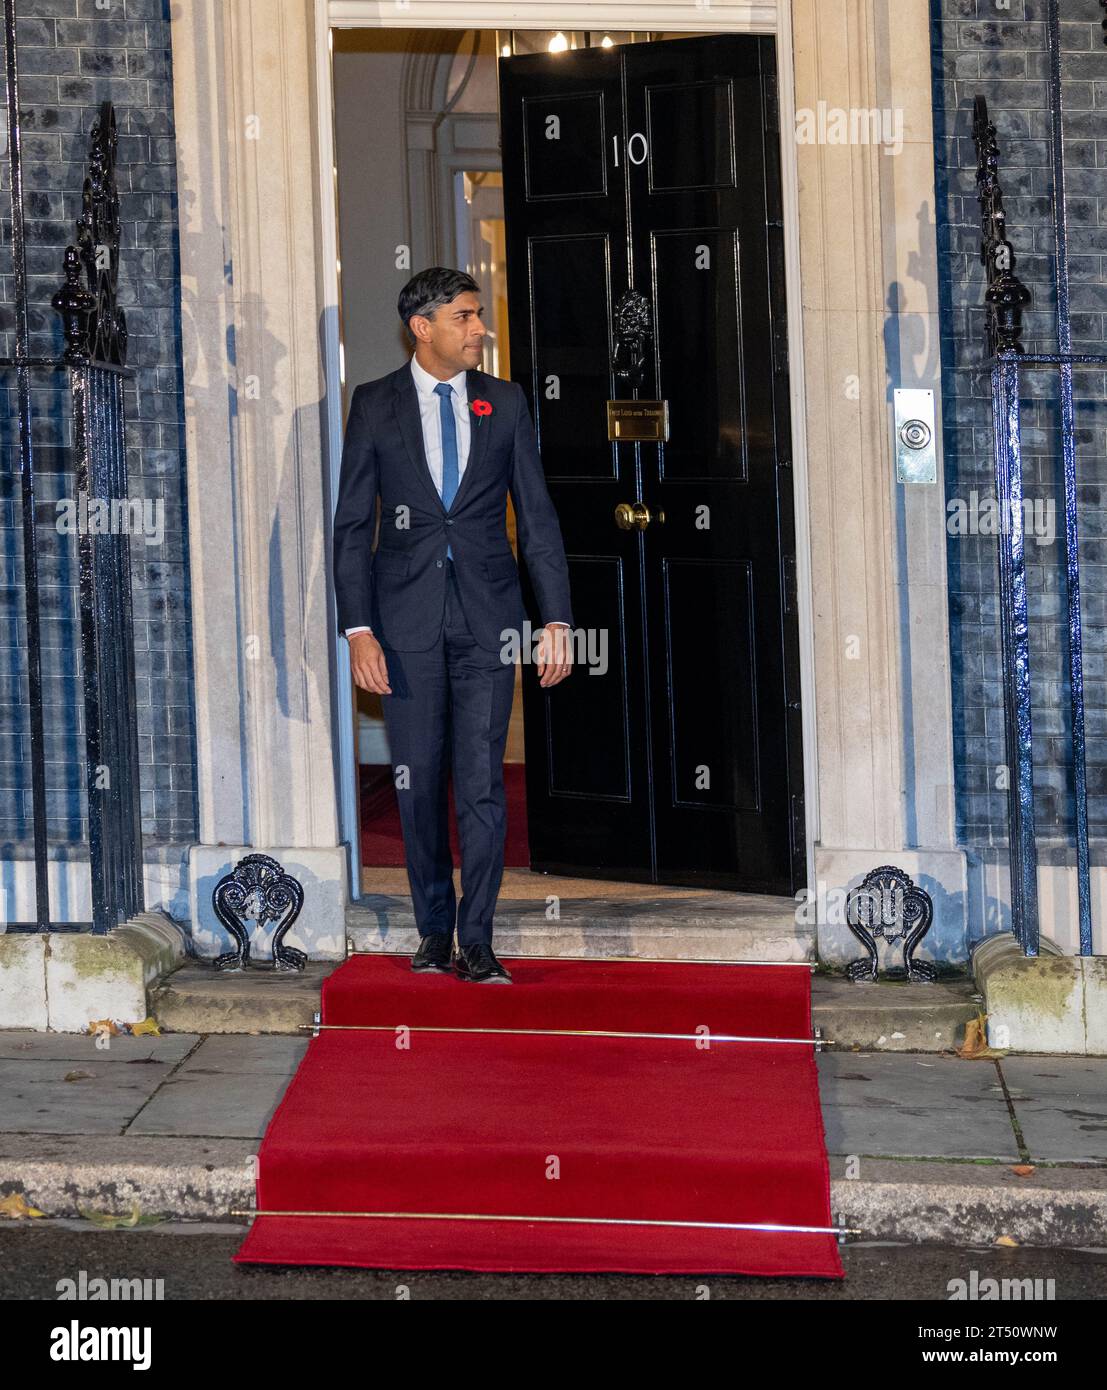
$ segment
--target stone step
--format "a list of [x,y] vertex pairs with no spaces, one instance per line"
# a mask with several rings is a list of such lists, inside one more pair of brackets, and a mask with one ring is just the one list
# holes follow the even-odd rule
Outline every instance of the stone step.
[[957,977],[928,984],[913,984],[897,980],[881,980],[874,984],[856,984],[843,977],[816,973],[812,985],[813,1024],[822,1028],[822,1036],[833,1045],[827,1050],[848,1051],[857,1048],[867,1051],[941,1052],[957,1048],[964,1040],[965,1024],[984,1008],[970,978]]
[[248,1034],[252,1033],[303,1034],[300,1024],[310,1024],[319,1007],[322,982],[337,966],[335,962],[310,961],[303,972],[253,968],[237,973],[216,972],[209,963],[189,963],[167,976],[149,995],[149,1011],[164,1031],[206,1034]]
[[[976,1015],[980,1006],[967,979],[921,986],[886,980],[873,985],[856,985],[839,977],[816,974],[812,981],[813,1025],[820,1028],[831,1050],[943,1052],[952,1049],[962,1041],[965,1022]],[[203,1034],[218,1033],[305,1034],[318,1007],[322,982],[336,965],[329,962],[311,962],[302,974],[255,968],[236,974],[216,974],[210,965],[194,963],[182,967],[166,978],[151,996],[150,1011],[165,1031]]]
[[[558,898],[556,918],[550,918],[544,898],[500,899],[496,906],[494,943],[497,953],[506,957],[575,957],[745,961],[791,963],[816,960],[816,929],[796,922],[796,905],[793,899],[750,894],[701,892],[691,896]],[[409,896],[377,894],[365,896],[346,910],[346,931],[350,951],[414,953],[419,938]]]

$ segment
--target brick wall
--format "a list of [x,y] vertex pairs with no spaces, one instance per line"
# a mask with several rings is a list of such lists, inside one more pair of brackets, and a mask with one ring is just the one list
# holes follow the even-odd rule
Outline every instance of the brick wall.
[[[975,188],[976,156],[971,134],[973,97],[983,93],[998,131],[1004,199],[1019,274],[1034,295],[1022,338],[1027,351],[1057,351],[1045,16],[1045,0],[932,0],[937,193],[936,226],[941,273],[942,383],[947,497],[966,504],[962,517],[973,515],[973,495],[994,497],[989,380],[971,367],[985,356],[979,207]],[[1069,744],[1063,494],[1061,485],[1056,377],[1028,372],[1023,403],[1024,489],[1036,503],[1039,534],[1027,546],[1036,799],[1039,834],[1063,855],[1073,824]],[[980,533],[948,536],[957,806],[962,840],[981,851],[1006,842],[1005,758],[996,576],[997,540]],[[1107,55],[1098,0],[1061,0],[1064,100],[1073,349],[1107,353]],[[1107,459],[1107,384],[1101,371],[1077,376],[1078,480],[1091,832],[1102,838],[1107,825],[1107,689],[1103,638],[1107,624]]]
[[[196,834],[194,718],[192,700],[180,338],[178,229],[173,140],[169,0],[18,0],[18,42],[33,353],[60,356],[64,343],[49,299],[62,281],[62,249],[73,237],[85,169],[89,130],[103,99],[114,101],[119,131],[117,179],[121,200],[122,239],[120,287],[129,333],[128,362],[138,373],[126,390],[130,495],[161,504],[164,532],[159,544],[131,537],[144,834],[159,840],[191,840]],[[37,509],[42,597],[50,836],[57,841],[83,840],[85,833],[75,538],[56,532],[57,498],[74,496],[68,401],[60,375],[34,377]],[[0,463],[0,782],[0,846],[20,845],[31,833],[20,494],[14,373],[0,375],[3,454]],[[9,171],[6,141],[3,154],[3,245],[0,249],[0,334],[3,355],[14,354]]]

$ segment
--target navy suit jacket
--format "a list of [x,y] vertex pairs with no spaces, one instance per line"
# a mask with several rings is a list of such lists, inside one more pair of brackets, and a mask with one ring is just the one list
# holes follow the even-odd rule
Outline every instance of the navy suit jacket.
[[[541,624],[560,621],[572,625],[567,564],[558,519],[546,485],[533,426],[522,387],[475,370],[467,372],[468,399],[489,401],[493,413],[471,419],[469,460],[450,508],[444,506],[426,462],[419,405],[409,362],[395,372],[354,389],[345,435],[333,539],[333,561],[339,630],[369,624],[382,644],[404,651],[427,650],[441,635],[445,602],[447,544],[451,548],[462,605],[472,634],[481,648],[500,650],[506,630],[520,633],[526,617],[518,572],[506,530],[506,500],[510,491],[516,515],[519,544],[538,603]],[[382,503],[380,539],[375,553],[372,548],[378,494]]]

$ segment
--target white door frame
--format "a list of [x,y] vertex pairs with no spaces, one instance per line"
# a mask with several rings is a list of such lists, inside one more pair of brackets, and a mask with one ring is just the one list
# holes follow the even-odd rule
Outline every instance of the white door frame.
[[[343,430],[343,389],[338,321],[339,292],[331,33],[333,28],[564,29],[722,33],[769,33],[776,38],[787,310],[801,692],[807,876],[812,889],[816,884],[814,847],[819,837],[819,790],[816,733],[814,617],[809,520],[796,142],[785,136],[795,130],[791,0],[739,4],[675,4],[646,0],[586,4],[581,0],[515,0],[499,3],[488,0],[392,0],[315,0],[316,86],[322,251],[322,289],[326,307],[324,353],[327,446],[332,499],[337,497]],[[338,740],[341,834],[350,843],[351,896],[360,898],[360,846],[358,832],[356,733],[352,716],[338,723]],[[336,709],[354,710],[354,693],[348,662],[338,661]]]

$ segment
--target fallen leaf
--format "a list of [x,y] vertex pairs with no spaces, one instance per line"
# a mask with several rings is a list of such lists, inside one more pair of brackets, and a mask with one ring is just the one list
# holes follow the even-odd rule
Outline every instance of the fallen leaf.
[[139,1224],[140,1216],[140,1209],[137,1203],[133,1203],[129,1216],[122,1216],[110,1213],[99,1212],[88,1209],[78,1209],[81,1216],[96,1226],[106,1229],[113,1229],[121,1227],[133,1227]]
[[132,1035],[137,1036],[148,1035],[161,1036],[159,1027],[155,1019],[151,1016],[147,1016],[144,1020],[131,1026],[130,1031]]
[[120,1031],[119,1027],[110,1019],[95,1021],[90,1021],[88,1032],[92,1035],[96,1036],[106,1034],[113,1036],[119,1035]]
[[1016,1175],[1020,1177],[1026,1177],[1032,1175],[1036,1170],[1035,1165],[1030,1165],[1020,1164],[1011,1166],[1011,1171]]
[[994,1243],[996,1245],[1011,1248],[1017,1248],[1019,1244],[1015,1239],[1009,1236],[1004,1235],[997,1238]]
[[78,1069],[66,1073],[63,1079],[68,1082],[79,1081],[86,1079],[95,1079],[96,1074],[88,1071]]
[[987,1015],[982,1013],[974,1019],[968,1021],[965,1026],[965,1037],[963,1043],[956,1051],[958,1056],[965,1060],[993,1059],[1005,1056],[1007,1052],[991,1048],[988,1044],[986,1028]]
[[46,1214],[38,1209],[29,1205],[22,1193],[12,1193],[0,1200],[0,1215],[14,1219],[19,1219],[27,1217],[42,1217]]
[[125,1216],[86,1209],[78,1209],[79,1215],[98,1227],[105,1229],[145,1227],[159,1224],[166,1219],[165,1213],[141,1213],[137,1204],[133,1204],[130,1213]]

